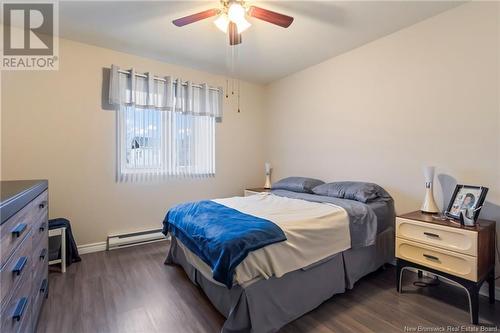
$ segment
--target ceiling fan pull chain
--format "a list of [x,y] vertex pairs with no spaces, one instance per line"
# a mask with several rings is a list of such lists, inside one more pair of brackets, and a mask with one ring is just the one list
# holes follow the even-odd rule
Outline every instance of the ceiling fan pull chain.
[[234,75],[234,48],[231,47],[230,50],[230,68],[231,76],[233,79]]
[[237,100],[238,98],[237,102],[238,108],[237,112],[240,113],[240,80],[238,80],[237,87]]
[[226,77],[226,92],[225,97],[228,98],[228,91],[229,89],[228,84],[228,80]]

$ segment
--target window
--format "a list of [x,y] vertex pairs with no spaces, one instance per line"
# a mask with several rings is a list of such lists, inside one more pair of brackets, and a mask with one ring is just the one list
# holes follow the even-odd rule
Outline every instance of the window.
[[163,126],[159,112],[149,109],[136,109],[132,107],[126,107],[120,112],[124,113],[125,121],[124,131],[125,135],[123,144],[125,161],[124,170],[127,174],[136,171],[147,170],[161,168],[161,162],[162,160],[160,143],[162,138],[162,132]]
[[187,113],[140,108],[132,106],[122,106],[119,111],[118,123],[120,135],[119,141],[120,159],[120,175],[125,178],[132,179],[157,176],[213,176],[215,172],[215,118],[210,116],[197,116]]
[[113,65],[110,72],[109,101],[116,108],[117,116],[117,181],[149,180],[158,177],[207,177],[215,175],[215,134],[216,122],[222,121],[222,88],[209,87],[206,83],[195,85],[188,81],[184,82],[180,78],[174,79],[168,76],[163,78],[155,77],[151,74],[136,74],[134,70],[124,71]]

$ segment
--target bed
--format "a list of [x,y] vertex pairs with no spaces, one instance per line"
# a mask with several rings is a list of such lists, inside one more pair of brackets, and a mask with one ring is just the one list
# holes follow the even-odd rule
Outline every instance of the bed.
[[[190,245],[185,233],[198,233],[198,231],[176,232],[168,220],[175,220],[175,216],[167,214],[164,224],[164,233],[171,232],[171,245],[165,263],[180,265],[193,283],[201,288],[214,306],[226,319],[222,329],[223,333],[247,332],[258,333],[276,332],[284,325],[312,310],[331,297],[353,287],[358,280],[387,263],[392,262],[394,255],[394,223],[395,217],[393,200],[386,192],[379,198],[365,203],[349,199],[279,189],[248,197],[239,197],[213,200],[214,205],[233,208],[250,216],[273,221],[285,234],[287,240],[271,239],[269,245],[250,250],[232,271],[218,274],[207,258]],[[178,219],[190,226],[192,222],[184,215]],[[224,216],[225,224],[232,219]],[[193,206],[189,206],[189,212],[193,213]],[[220,214],[212,211],[209,215]],[[312,243],[312,238],[317,244]]]

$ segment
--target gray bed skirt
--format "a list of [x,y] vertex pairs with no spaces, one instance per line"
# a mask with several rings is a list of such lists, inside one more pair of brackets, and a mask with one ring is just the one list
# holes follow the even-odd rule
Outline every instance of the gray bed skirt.
[[342,252],[331,257],[322,263],[288,273],[279,278],[262,279],[243,287],[237,284],[231,289],[213,282],[206,278],[188,262],[176,239],[172,237],[170,250],[164,264],[177,264],[183,267],[191,281],[201,288],[219,312],[225,316],[226,320],[222,328],[221,333],[262,333],[275,332],[288,323],[317,307],[335,294],[343,293],[348,288],[352,288],[355,282],[367,274],[374,271],[385,263],[392,262],[394,255],[394,228],[389,228],[378,235],[376,245]]

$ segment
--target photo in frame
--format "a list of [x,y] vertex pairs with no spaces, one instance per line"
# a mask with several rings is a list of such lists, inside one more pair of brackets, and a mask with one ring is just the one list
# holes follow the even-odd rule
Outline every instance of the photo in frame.
[[[464,209],[476,209],[482,206],[489,188],[481,186],[464,185],[457,184],[453,194],[450,200],[446,214],[447,216],[457,220],[460,219],[460,211]],[[481,210],[477,210],[474,214],[474,220],[476,221]]]

